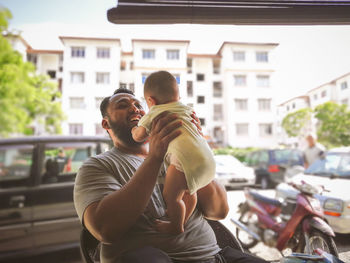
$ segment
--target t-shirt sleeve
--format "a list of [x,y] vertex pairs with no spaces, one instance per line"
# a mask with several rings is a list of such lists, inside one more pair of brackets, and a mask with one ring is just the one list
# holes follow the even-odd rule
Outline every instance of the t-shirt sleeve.
[[121,188],[121,184],[112,176],[110,171],[99,163],[99,159],[92,158],[85,162],[82,166],[78,171],[75,183],[74,190],[74,203],[76,211],[81,222],[83,223],[83,214],[85,210],[89,205],[102,199],[106,196]]

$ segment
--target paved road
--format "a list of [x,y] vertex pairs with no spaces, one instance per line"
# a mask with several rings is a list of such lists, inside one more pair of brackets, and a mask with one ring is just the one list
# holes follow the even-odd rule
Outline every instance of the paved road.
[[[236,229],[234,225],[230,220],[231,217],[238,219],[237,208],[239,203],[243,202],[245,199],[243,191],[238,190],[236,191],[228,191],[228,200],[230,208],[229,214],[224,221],[223,219],[222,222],[223,224],[234,233],[236,233]],[[267,260],[277,260],[281,258],[281,255],[277,249],[268,247],[262,244],[263,243],[259,243],[251,249],[252,253]],[[335,239],[336,244],[340,255],[340,259],[346,262],[350,262],[350,235],[337,235]],[[273,197],[275,193],[274,190],[258,190],[263,194],[268,196]]]

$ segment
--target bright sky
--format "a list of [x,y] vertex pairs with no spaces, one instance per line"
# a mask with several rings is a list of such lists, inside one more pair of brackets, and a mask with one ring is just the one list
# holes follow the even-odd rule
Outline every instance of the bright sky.
[[184,25],[118,25],[112,24],[107,21],[106,13],[109,8],[116,6],[117,0],[0,0],[0,5],[7,7],[13,13],[13,18],[10,22],[10,28],[20,30],[25,39],[35,48],[51,49],[60,48],[61,44],[56,36],[63,35],[106,37],[121,38],[124,51],[130,50],[130,38],[177,39],[191,40],[189,52],[194,53],[216,53],[223,41],[252,42],[269,42],[280,43],[275,51],[276,63],[275,84],[278,90],[277,97],[278,103],[282,102],[296,96],[302,95],[309,90],[328,82],[350,71],[350,26],[301,26],[297,27],[267,26],[234,26]]

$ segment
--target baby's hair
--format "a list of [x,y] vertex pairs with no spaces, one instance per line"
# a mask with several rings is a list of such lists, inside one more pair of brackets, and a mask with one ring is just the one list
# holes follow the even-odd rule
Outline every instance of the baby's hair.
[[173,75],[166,71],[157,71],[159,72],[155,72],[148,76],[145,82],[144,87],[144,93],[154,97],[156,98],[158,103],[161,104],[167,103],[177,98],[179,93],[177,84],[176,80]]

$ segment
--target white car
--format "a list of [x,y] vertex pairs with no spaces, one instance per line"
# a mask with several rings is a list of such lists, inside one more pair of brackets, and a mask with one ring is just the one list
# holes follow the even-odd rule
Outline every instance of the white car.
[[240,188],[246,186],[254,185],[255,181],[255,176],[254,169],[247,166],[234,157],[230,155],[215,155],[214,157],[216,164],[216,173],[215,177],[220,183],[228,189],[233,188]]
[[[309,183],[315,186],[320,186],[320,193],[314,196],[319,199],[323,207],[325,216],[328,222],[335,232],[345,234],[350,234],[350,168],[350,147],[347,148],[337,149],[327,152],[325,158],[314,163],[302,173],[300,173],[290,179],[292,182],[299,183],[302,181]],[[281,183],[276,188],[276,198],[288,199],[295,199],[298,192],[292,187],[285,183]]]

